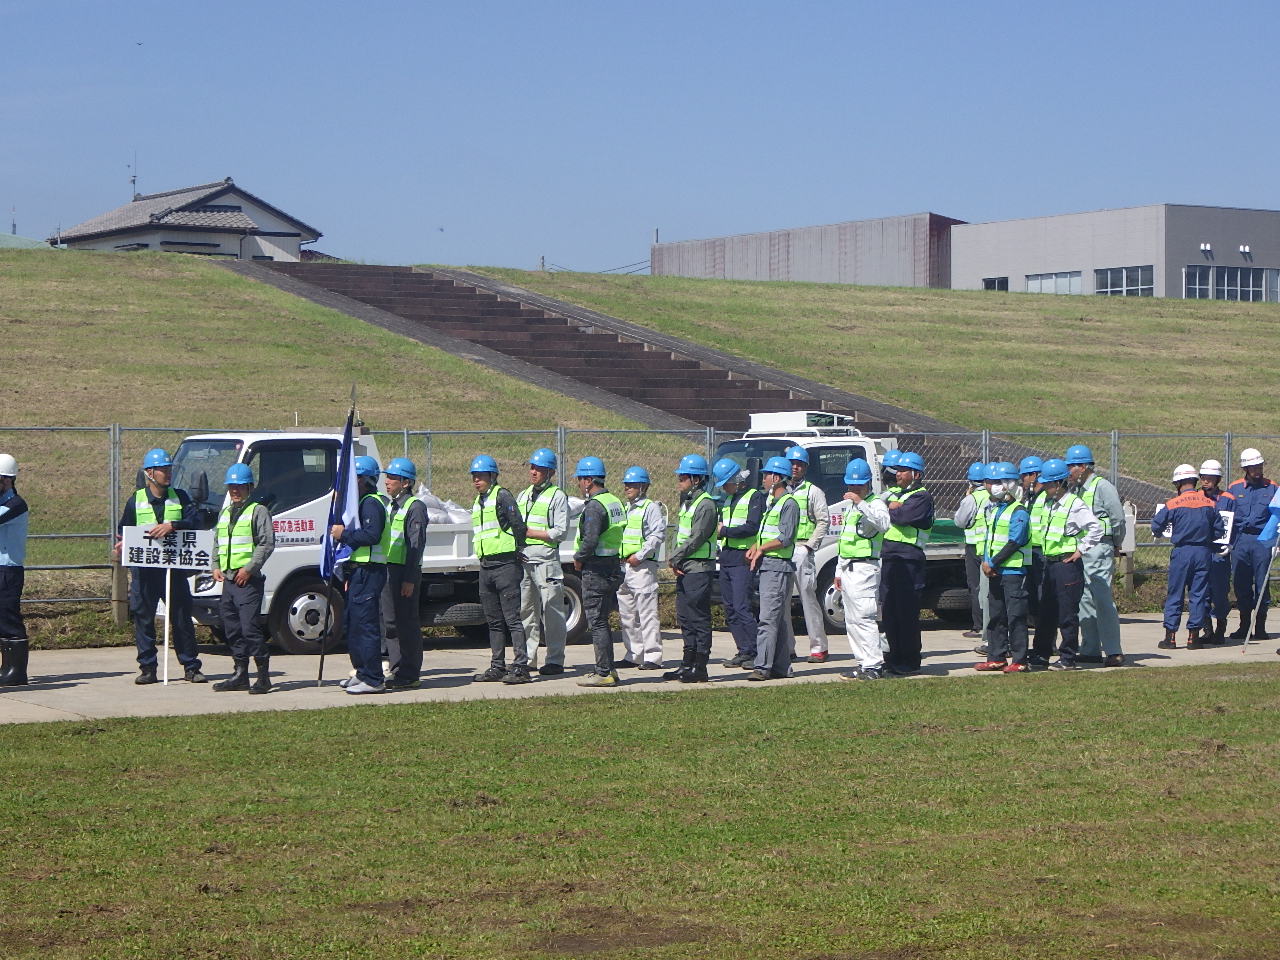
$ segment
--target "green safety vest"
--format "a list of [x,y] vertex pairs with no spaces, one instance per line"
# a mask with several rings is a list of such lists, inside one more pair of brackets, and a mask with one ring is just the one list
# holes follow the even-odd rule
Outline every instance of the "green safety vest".
[[1055,503],[1049,502],[1046,496],[1045,525],[1042,536],[1042,550],[1045,557],[1057,557],[1070,555],[1078,550],[1081,533],[1067,534],[1066,525],[1070,510],[1074,502],[1084,500],[1075,494],[1067,492]]
[[1045,528],[1047,520],[1047,496],[1043,490],[1034,496],[1028,507],[1030,519],[1030,546],[1043,549],[1045,537]]
[[560,488],[553,484],[548,484],[535,498],[532,496],[533,486],[526,487],[517,498],[517,503],[521,508],[528,526],[544,530],[549,528],[549,511],[550,505],[555,495],[562,492]]
[[219,568],[225,571],[236,570],[247,565],[251,561],[254,550],[252,517],[258,504],[250,501],[237,518],[234,528],[230,526],[231,505],[226,506],[220,513],[216,527],[219,551],[218,556]]
[[[698,495],[682,506],[679,512],[676,545],[677,550],[692,538],[692,520],[695,509],[704,500],[712,500],[705,490],[700,490]],[[712,538],[710,537],[705,541],[686,559],[709,559],[713,556],[712,549]]]
[[405,541],[405,524],[410,507],[415,503],[422,502],[415,496],[411,495],[391,519],[387,526],[390,531],[386,551],[386,562],[396,564],[403,564],[407,554],[407,545]]
[[[870,539],[857,532],[859,511],[852,504],[845,512],[843,525],[838,543],[839,556],[844,559],[871,558],[879,558],[884,537],[883,531]],[[864,498],[864,502],[873,502],[878,498],[873,495]]]
[[516,552],[516,540],[513,532],[501,528],[497,513],[497,504],[499,495],[503,488],[495,484],[491,487],[483,504],[479,495],[473,503],[472,517],[474,548],[478,558],[502,554],[510,554]]
[[[780,521],[781,509],[788,502],[798,502],[794,494],[786,493],[771,503],[762,520],[761,527],[756,540],[757,545],[780,539]],[[788,560],[792,558],[795,546],[794,541],[789,545],[775,548],[765,551],[764,556],[775,557]]]
[[[1019,510],[1026,512],[1025,507],[1015,502],[996,506],[994,520],[988,524],[983,556],[994,558],[1009,541],[1009,529],[1012,516]],[[1004,562],[999,569],[1004,570],[1019,570],[1030,561],[1030,548],[1029,543],[1024,545]]]
[[[739,526],[746,522],[748,518],[752,491],[740,492],[738,500],[731,506],[727,501],[721,509],[721,520],[723,526],[730,527]],[[720,542],[722,547],[740,550],[747,550],[758,541],[755,535],[740,537],[721,537]]]
[[[351,553],[350,561],[356,563],[383,564],[387,563],[387,555],[391,532],[391,525],[384,520],[382,533],[378,543],[370,546],[364,546],[357,548]],[[385,513],[386,503],[383,497],[377,493],[370,493],[361,498],[361,504],[366,499],[373,498],[382,505]]]
[[[590,498],[596,500],[605,509],[607,524],[606,528],[601,532],[593,555],[599,557],[616,557],[620,554],[627,521],[626,507],[617,496],[607,491],[603,491]],[[576,545],[580,546],[582,541],[580,516]]]
[[790,494],[796,499],[800,513],[796,535],[796,542],[806,541],[811,537],[815,529],[816,525],[809,515],[809,493],[813,485],[806,479]]
[[[910,544],[922,548],[927,545],[929,538],[929,532],[910,525],[900,525],[893,522],[884,536],[884,540]],[[925,487],[921,486],[912,489],[904,493],[899,488],[891,488],[892,492],[888,498],[890,503],[901,503],[918,493],[924,492]]]
[[621,545],[621,559],[628,559],[641,550],[644,546],[643,520],[646,507],[652,501],[647,498],[640,498],[630,504],[628,508],[627,518],[623,533]]
[[1082,486],[1079,495],[1101,523],[1104,537],[1111,536],[1112,528],[1110,517],[1099,514],[1094,507],[1094,502],[1097,486],[1101,478],[1094,473]]
[[976,504],[976,512],[974,522],[963,531],[966,544],[976,547],[982,544],[985,540],[986,524],[984,507],[990,499],[990,492],[984,486],[980,486],[970,493]]
[[[135,511],[136,525],[141,526],[153,525],[160,522],[156,517],[148,496],[146,487],[137,490],[135,494]],[[175,489],[171,487],[167,491],[166,496],[163,521],[171,523],[182,519],[182,508]]]

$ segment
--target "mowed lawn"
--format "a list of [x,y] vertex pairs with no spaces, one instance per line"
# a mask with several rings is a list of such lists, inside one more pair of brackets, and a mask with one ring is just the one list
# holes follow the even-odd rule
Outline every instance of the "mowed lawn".
[[853,392],[973,429],[1008,431],[1109,431],[1175,433],[1280,434],[1280,393],[1274,391],[1269,349],[1280,329],[1280,304],[996,293],[781,282],[756,282],[573,273],[548,273],[470,266],[487,275]]
[[579,956],[701,958],[1226,958],[1258,960],[1280,956],[1279,744],[1280,664],[1227,664],[1164,670],[599,696],[12,727],[0,731],[0,865],[4,956],[11,958],[467,958]]

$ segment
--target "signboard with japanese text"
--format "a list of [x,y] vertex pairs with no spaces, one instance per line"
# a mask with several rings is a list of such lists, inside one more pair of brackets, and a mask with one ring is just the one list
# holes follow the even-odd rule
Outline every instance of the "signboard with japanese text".
[[150,527],[132,526],[123,528],[123,540],[121,562],[124,566],[169,569],[183,571],[206,570],[211,568],[214,549],[214,530],[172,530],[166,537],[156,540],[148,538],[145,534]]
[[320,544],[324,530],[323,525],[317,526],[316,518],[301,517],[299,518],[290,518],[272,519],[276,546]]

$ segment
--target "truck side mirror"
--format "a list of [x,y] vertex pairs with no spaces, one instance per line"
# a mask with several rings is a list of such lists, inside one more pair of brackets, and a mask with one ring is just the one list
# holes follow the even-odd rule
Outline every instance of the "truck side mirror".
[[209,496],[209,483],[206,471],[201,471],[194,479],[193,488],[190,492],[194,501],[198,504],[203,505],[207,503]]

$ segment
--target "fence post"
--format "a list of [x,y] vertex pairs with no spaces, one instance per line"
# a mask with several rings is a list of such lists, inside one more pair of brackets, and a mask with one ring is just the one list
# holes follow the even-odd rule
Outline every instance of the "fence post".
[[716,445],[716,432],[714,427],[706,427],[706,458],[709,465],[713,462]]
[[1119,435],[1119,431],[1113,430],[1110,435],[1111,444],[1111,463],[1109,479],[1113,486],[1118,484]]
[[[1226,432],[1224,439],[1224,458],[1223,462],[1224,480],[1232,474],[1227,472],[1232,470],[1233,441],[1234,437],[1232,432]],[[1231,481],[1227,480],[1228,484]]]
[[983,429],[981,436],[981,460],[985,463],[990,462],[990,429]]
[[433,435],[430,431],[425,434],[425,463],[426,485],[429,490],[433,490],[432,462],[433,450],[432,439]]
[[[108,461],[109,484],[108,495],[108,524],[109,544],[114,548],[116,523],[121,513],[119,479],[122,459],[121,444],[121,424],[113,423],[109,426]],[[128,621],[128,591],[126,570],[120,562],[113,562],[111,570],[111,607],[113,624],[117,627],[124,627]]]
[[403,451],[402,456],[409,459],[409,446],[410,442],[409,437],[409,430],[406,426],[403,430]]
[[564,489],[566,485],[565,478],[566,465],[565,460],[567,448],[567,429],[562,425],[557,425],[555,437],[558,483]]

